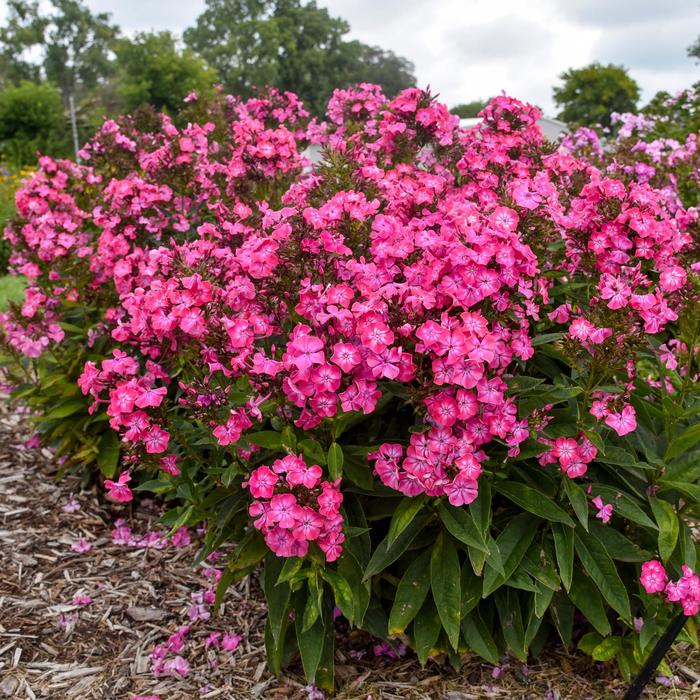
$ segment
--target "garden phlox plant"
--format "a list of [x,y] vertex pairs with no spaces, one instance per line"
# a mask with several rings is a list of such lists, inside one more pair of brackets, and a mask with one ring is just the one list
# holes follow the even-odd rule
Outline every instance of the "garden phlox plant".
[[[537,125],[540,111],[505,95],[490,101],[478,126],[468,130],[425,90],[409,89],[388,100],[377,86],[364,84],[333,93],[325,122],[312,121],[293,94],[273,92],[250,101],[220,96],[210,103],[192,101],[175,121],[163,115],[107,121],[81,152],[85,165],[48,159],[17,194],[17,217],[7,230],[14,270],[30,279],[24,304],[1,317],[14,395],[43,412],[42,437],[74,466],[99,466],[109,496],[126,503],[136,488],[162,494],[169,507],[163,521],[174,528],[208,522],[205,550],[235,541],[220,589],[264,563],[262,582],[270,607],[266,634],[270,667],[279,673],[294,636],[309,683],[332,689],[335,606],[350,623],[395,644],[408,642],[420,659],[472,650],[495,664],[505,649],[524,660],[556,635],[601,659],[611,647],[625,674],[637,667],[671,611],[651,594],[663,577],[667,600],[681,602],[689,615],[697,610],[696,546],[686,519],[698,510],[697,374],[700,315],[698,304],[698,210],[683,203],[674,167],[695,178],[694,140],[633,149],[632,162],[617,160],[594,132],[577,132],[559,145],[547,143]],[[634,632],[634,616],[648,619],[643,641]],[[311,143],[322,151],[314,164],[303,153]],[[677,584],[665,584],[667,568],[682,577]]]

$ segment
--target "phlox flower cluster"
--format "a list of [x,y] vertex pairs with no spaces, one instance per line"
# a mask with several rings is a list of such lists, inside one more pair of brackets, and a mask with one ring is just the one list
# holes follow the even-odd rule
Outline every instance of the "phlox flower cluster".
[[[378,86],[364,84],[333,93],[324,125],[310,120],[295,95],[276,93],[246,101],[221,96],[196,120],[181,128],[165,115],[147,129],[130,118],[107,122],[83,150],[84,165],[42,158],[40,171],[17,192],[18,218],[8,227],[13,269],[31,280],[24,307],[0,318],[5,344],[29,358],[72,341],[58,322],[79,302],[87,301],[88,345],[105,349],[85,364],[77,382],[94,415],[104,413],[124,444],[122,472],[104,483],[114,500],[129,502],[134,472],[150,469],[176,484],[187,445],[178,443],[176,420],[194,426],[239,463],[252,499],[249,514],[270,548],[280,556],[303,556],[314,541],[332,562],[342,550],[342,483],[326,479],[322,468],[293,454],[261,467],[249,434],[275,425],[323,442],[343,418],[374,415],[390,405],[403,413],[412,429],[379,438],[367,465],[384,485],[408,496],[444,497],[457,507],[476,499],[483,471],[519,454],[530,438],[547,448],[538,461],[573,478],[583,477],[598,451],[579,426],[564,433],[548,429],[555,417],[550,406],[526,412],[509,383],[527,374],[537,335],[561,337],[561,351],[584,375],[592,365],[607,378],[605,388],[583,393],[579,412],[590,429],[626,435],[637,429],[632,402],[638,349],[676,320],[691,298],[692,274],[697,268],[698,210],[668,196],[669,181],[612,165],[592,132],[581,133],[554,150],[538,128],[539,110],[504,95],[484,108],[482,124],[468,130],[426,91],[410,88],[387,100]],[[302,155],[309,142],[324,148],[325,160],[314,166]],[[692,143],[676,147],[678,162],[691,158]]]
[[268,466],[264,465],[252,471],[249,480],[244,483],[254,498],[249,508],[255,527],[263,532],[268,547],[280,557],[302,557],[306,555],[310,542],[315,542],[330,563],[340,556],[345,537],[342,530],[343,520],[340,509],[343,499],[338,483],[321,480],[322,470],[318,465],[308,466],[301,456],[289,455]]
[[671,581],[663,565],[657,560],[651,560],[643,563],[641,569],[640,582],[648,594],[663,593],[667,602],[680,604],[686,616],[695,616],[700,609],[700,578],[690,567],[683,565],[682,570],[682,575],[677,581]]
[[558,464],[562,472],[572,479],[583,476],[588,468],[588,464],[594,460],[598,453],[597,449],[586,436],[582,435],[578,439],[562,437],[551,440],[544,438],[540,438],[540,442],[552,448],[540,456],[538,461],[541,465],[552,464]]

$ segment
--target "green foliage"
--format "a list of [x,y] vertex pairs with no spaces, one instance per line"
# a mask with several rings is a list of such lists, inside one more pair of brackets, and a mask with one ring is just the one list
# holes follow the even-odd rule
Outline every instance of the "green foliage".
[[483,100],[479,99],[466,103],[459,104],[453,107],[450,111],[462,119],[469,118],[473,118],[477,117],[480,111],[487,105],[490,100]]
[[131,111],[146,103],[158,110],[174,114],[179,110],[186,95],[193,90],[202,96],[211,93],[213,84],[217,82],[216,72],[207,66],[203,60],[190,49],[179,50],[175,37],[169,32],[138,33],[134,38],[120,40],[116,46],[117,62],[116,88],[124,111]]
[[688,47],[687,52],[689,57],[694,58],[700,62],[700,36],[699,36],[692,45]]
[[689,134],[697,134],[700,130],[700,82],[696,82],[691,89],[677,96],[664,91],[658,92],[642,110],[644,114],[652,117],[654,121],[652,129],[645,134],[645,140],[651,140],[661,138],[671,138],[683,143]]
[[610,127],[612,113],[635,112],[640,95],[639,86],[628,74],[625,68],[613,64],[603,65],[597,62],[578,69],[570,69],[559,76],[564,84],[553,89],[554,102],[560,109],[558,117],[568,123],[574,125],[593,126],[597,124]]
[[0,156],[5,163],[16,168],[36,162],[36,151],[65,155],[69,150],[69,129],[58,90],[48,83],[33,83],[24,81],[18,87],[10,87],[0,92]]
[[185,42],[202,56],[218,73],[226,90],[244,97],[252,96],[257,89],[270,86],[295,92],[313,114],[321,114],[333,89],[362,81],[379,83],[390,96],[415,82],[412,63],[390,51],[343,39],[350,27],[344,20],[331,16],[326,9],[302,0],[207,0],[206,7],[194,26],[184,31]]
[[[112,43],[117,35],[119,29],[110,23],[110,15],[106,13],[93,14],[82,0],[50,0],[50,11],[29,0],[12,0],[9,4],[9,16],[5,27],[0,30],[0,45],[7,64],[7,75],[9,79],[42,77],[58,86],[65,102],[69,95],[75,95],[96,86],[112,71]],[[25,57],[29,51],[39,53],[38,64]]]
[[0,278],[0,312],[6,310],[12,302],[17,303],[22,301],[26,284],[24,278],[6,275]]
[[[11,252],[11,244],[4,239],[3,232],[7,223],[15,214],[15,193],[22,181],[23,177],[29,174],[31,170],[21,170],[0,175],[0,275],[4,275],[8,268],[8,262]],[[3,278],[2,287],[8,290],[20,289],[19,283],[15,282],[16,278]],[[10,290],[7,298],[15,300]]]
[[[438,498],[399,496],[377,484],[349,496],[345,508],[347,543],[340,561],[331,565],[312,555],[311,561],[267,559],[279,572],[272,610],[269,653],[274,663],[282,663],[285,641],[278,630],[285,628],[290,608],[298,610],[296,630],[305,669],[315,674],[327,640],[322,631],[334,628],[322,615],[328,595],[353,624],[390,639],[408,640],[423,664],[429,657],[469,650],[496,664],[504,652],[524,661],[555,633],[568,645],[580,624],[575,622],[575,610],[581,611],[591,628],[578,645],[598,661],[616,660],[626,678],[636,672],[673,613],[658,600],[639,592],[638,566],[657,551],[673,572],[697,560],[697,548],[683,519],[700,515],[697,481],[700,476],[700,433],[693,418],[700,409],[700,388],[659,365],[652,349],[642,355],[641,366],[654,367],[649,378],[667,377],[677,391],[663,398],[663,389],[650,386],[646,398],[637,401],[638,431],[622,438],[582,416],[578,419],[602,450],[589,468],[593,494],[614,505],[613,521],[603,526],[590,511],[590,495],[558,469],[542,469],[535,456],[509,461],[495,457],[485,464],[488,473],[481,477],[479,498],[469,506],[455,507]],[[371,445],[379,425],[386,426],[379,440],[392,439],[390,412],[360,421],[328,446],[328,463],[337,471],[342,459],[359,445]],[[564,360],[545,367],[558,369],[559,380],[543,375],[517,386],[522,406],[557,402],[566,393],[575,403],[576,391],[564,392],[560,383],[572,369]],[[273,454],[283,454],[290,438],[265,430],[254,439]],[[691,310],[681,323],[688,346],[700,332],[700,321]],[[553,356],[558,337],[537,344],[532,367]],[[698,357],[686,356],[685,376],[693,376]],[[634,632],[634,617],[647,620],[642,638]],[[695,627],[691,624],[685,632],[687,641],[697,644]],[[659,405],[666,405],[666,420],[660,420]],[[657,484],[658,495],[649,496],[650,484]]]

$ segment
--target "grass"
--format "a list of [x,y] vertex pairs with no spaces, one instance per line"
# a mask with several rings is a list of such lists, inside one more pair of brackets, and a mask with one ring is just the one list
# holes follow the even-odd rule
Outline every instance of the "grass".
[[13,301],[18,302],[22,302],[24,290],[26,286],[25,278],[6,275],[0,277],[0,311],[7,309],[9,303]]

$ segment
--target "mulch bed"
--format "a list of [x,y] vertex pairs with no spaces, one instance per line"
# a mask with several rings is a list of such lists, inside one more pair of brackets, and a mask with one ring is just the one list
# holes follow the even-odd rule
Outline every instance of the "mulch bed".
[[[265,666],[263,636],[265,607],[255,575],[230,588],[218,616],[190,621],[189,614],[194,597],[213,586],[203,566],[193,566],[198,537],[194,532],[190,546],[157,548],[114,543],[112,534],[117,518],[123,518],[136,536],[157,530],[157,505],[142,499],[132,508],[110,505],[95,488],[82,489],[76,476],[55,480],[56,468],[48,451],[24,448],[23,443],[30,435],[29,421],[0,401],[0,698],[24,698],[128,700],[135,694],[160,696],[161,700],[252,698],[303,700],[312,697],[298,668],[282,679],[271,677]],[[336,659],[339,691],[336,697],[347,700],[460,700],[542,698],[548,700],[620,697],[626,688],[611,667],[593,663],[583,655],[553,647],[542,661],[526,667],[517,662],[506,662],[499,677],[494,679],[493,668],[476,657],[469,657],[459,674],[438,661],[431,661],[423,670],[411,654],[399,659],[374,656],[371,640],[358,633],[340,634]],[[645,698],[700,699],[700,653],[683,649],[671,660],[679,682],[672,688],[653,683]],[[180,654],[191,667],[185,677],[153,676],[150,652],[185,624],[191,626]],[[232,652],[206,647],[205,640],[216,632],[241,635],[240,645]],[[82,537],[92,546],[87,552],[72,551]],[[90,597],[91,603],[76,604],[76,597]],[[69,504],[77,502],[80,507],[72,512]]]

